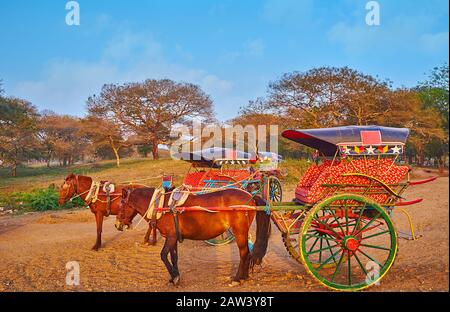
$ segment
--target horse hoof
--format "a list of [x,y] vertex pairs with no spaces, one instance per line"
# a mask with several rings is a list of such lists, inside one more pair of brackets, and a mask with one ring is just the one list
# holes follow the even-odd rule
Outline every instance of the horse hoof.
[[242,284],[238,281],[233,281],[227,286],[231,287],[235,287],[240,285]]
[[91,250],[96,251],[98,251],[99,247],[100,246],[94,245],[91,249]]
[[180,277],[179,275],[175,277],[172,281],[172,282],[174,286],[178,286],[180,282]]

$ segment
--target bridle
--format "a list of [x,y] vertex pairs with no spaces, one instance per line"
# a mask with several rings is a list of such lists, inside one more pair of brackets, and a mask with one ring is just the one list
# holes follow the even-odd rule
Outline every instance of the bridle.
[[[78,175],[75,175],[76,184],[72,180],[72,178],[70,183],[69,184],[67,180],[64,181],[64,185],[68,185],[70,187],[68,187],[64,196],[64,198],[65,202],[70,201],[71,201],[75,198],[78,197],[87,192],[87,191],[80,194],[76,194],[78,193]],[[67,199],[68,195],[69,194],[72,187],[73,187],[74,192],[72,197],[69,199]]]

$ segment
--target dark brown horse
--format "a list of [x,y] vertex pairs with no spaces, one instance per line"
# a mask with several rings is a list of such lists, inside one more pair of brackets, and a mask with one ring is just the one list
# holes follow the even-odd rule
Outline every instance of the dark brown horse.
[[[59,195],[58,204],[61,205],[78,195],[89,207],[91,211],[95,214],[97,230],[97,239],[95,245],[91,248],[96,251],[101,247],[101,235],[104,216],[117,215],[119,209],[120,199],[122,195],[122,189],[125,187],[130,188],[143,187],[139,185],[115,185],[115,189],[114,192],[109,194],[110,204],[108,208],[107,194],[103,190],[104,182],[100,182],[100,189],[98,193],[97,200],[94,202],[86,201],[86,198],[93,184],[93,178],[86,176],[71,174],[67,176],[60,188]],[[148,243],[151,230],[150,226],[144,238],[144,243]]]
[[[266,252],[268,240],[270,233],[270,216],[265,211],[245,210],[220,210],[220,207],[240,206],[265,206],[265,201],[258,197],[253,197],[248,192],[238,189],[226,189],[215,192],[197,195],[190,194],[182,207],[215,207],[218,211],[214,212],[186,210],[178,214],[179,233],[183,239],[200,240],[206,240],[216,237],[231,228],[236,239],[240,254],[240,264],[236,275],[233,279],[233,286],[248,278],[250,267],[261,262]],[[161,251],[161,257],[171,277],[170,281],[176,286],[179,282],[180,275],[177,262],[178,262],[177,246],[178,241],[174,218],[174,214],[166,211],[156,223],[156,227],[165,239],[165,243]],[[116,223],[116,229],[122,230],[131,226],[132,220],[138,213],[145,216],[155,188],[144,188],[130,189],[124,188],[119,212]],[[252,253],[249,252],[248,243],[249,228],[256,214],[257,230],[256,239]],[[168,206],[168,196],[165,196],[164,208]],[[167,257],[170,252],[171,264]]]

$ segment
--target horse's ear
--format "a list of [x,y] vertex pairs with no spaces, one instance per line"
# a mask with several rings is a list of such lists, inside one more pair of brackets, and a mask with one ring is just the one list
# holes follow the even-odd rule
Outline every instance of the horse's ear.
[[65,180],[67,181],[71,179],[75,178],[75,177],[74,173],[70,173],[66,178]]
[[127,198],[129,191],[127,188],[123,188],[122,191],[122,198]]

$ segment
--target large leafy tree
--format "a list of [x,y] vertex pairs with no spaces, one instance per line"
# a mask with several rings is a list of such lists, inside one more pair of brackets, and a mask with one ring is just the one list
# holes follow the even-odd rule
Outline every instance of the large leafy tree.
[[442,64],[442,65],[434,68],[426,81],[420,83],[416,90],[417,90],[422,101],[424,109],[436,111],[438,113],[437,120],[441,120],[441,127],[445,135],[440,138],[434,138],[425,144],[425,152],[429,157],[438,158],[441,171],[444,165],[444,157],[448,155],[449,137],[449,68],[448,64]]
[[18,165],[23,161],[38,157],[36,150],[38,146],[37,141],[37,126],[38,114],[36,108],[30,103],[21,99],[0,96],[0,165],[10,168],[12,176],[16,177]]
[[81,120],[81,131],[89,141],[94,150],[95,151],[99,150],[104,147],[109,147],[112,151],[116,159],[116,164],[118,168],[120,165],[120,150],[124,147],[130,146],[130,143],[125,140],[121,128],[118,124],[114,123],[107,119],[103,119],[96,116],[91,115]]
[[65,166],[66,165],[72,164],[76,161],[83,158],[84,153],[89,145],[89,142],[84,135],[79,118],[65,115],[60,115],[50,112],[44,112],[39,120],[38,126],[41,145],[40,146],[41,152],[48,165],[49,166],[52,159],[58,159],[61,165]]
[[434,68],[429,75],[428,79],[426,81],[419,83],[418,89],[420,97],[423,102],[424,107],[428,108],[429,107],[434,109],[440,113],[440,117],[442,120],[442,125],[444,130],[448,133],[449,127],[449,67],[447,63],[442,65]]
[[391,92],[389,98],[390,106],[392,110],[388,115],[381,117],[375,123],[388,126],[409,128],[411,132],[409,140],[409,143],[419,163],[422,163],[426,154],[426,146],[432,142],[443,140],[446,136],[443,130],[439,112],[431,107],[424,107],[419,95],[415,90],[403,89],[398,89]]
[[346,67],[339,68],[335,67],[320,67],[304,72],[294,72],[285,74],[278,80],[269,84],[267,98],[251,102],[248,109],[255,111],[262,110],[268,110],[274,113],[289,116],[295,120],[298,126],[315,128],[347,124],[363,125],[372,123],[381,116],[389,113],[390,109],[386,100],[386,95],[389,91],[389,83]]
[[127,132],[133,134],[134,144],[151,145],[153,158],[158,159],[158,144],[166,143],[169,137],[171,127],[176,124],[185,122],[190,118],[201,117],[210,119],[213,115],[211,98],[203,92],[199,86],[188,83],[178,83],[168,79],[156,80],[151,79],[140,83],[130,83],[122,85],[116,85],[112,84],[103,86],[101,93],[90,97],[87,102],[88,111],[92,115],[112,122],[120,126]]

